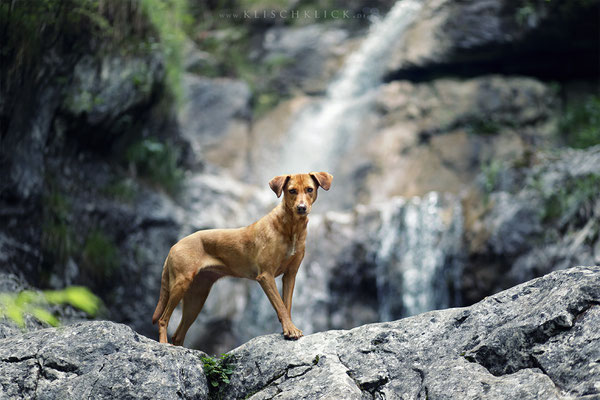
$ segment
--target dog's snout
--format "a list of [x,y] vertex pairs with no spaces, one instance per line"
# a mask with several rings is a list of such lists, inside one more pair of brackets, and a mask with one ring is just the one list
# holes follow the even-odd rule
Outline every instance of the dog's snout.
[[306,204],[302,203],[298,205],[297,208],[298,213],[303,214],[307,212],[307,208]]

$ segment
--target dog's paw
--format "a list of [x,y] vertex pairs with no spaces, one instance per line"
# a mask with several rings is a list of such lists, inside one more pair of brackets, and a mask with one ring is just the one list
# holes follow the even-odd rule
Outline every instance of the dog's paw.
[[284,337],[287,339],[292,340],[296,340],[303,336],[303,335],[302,331],[297,328],[293,325],[284,330]]

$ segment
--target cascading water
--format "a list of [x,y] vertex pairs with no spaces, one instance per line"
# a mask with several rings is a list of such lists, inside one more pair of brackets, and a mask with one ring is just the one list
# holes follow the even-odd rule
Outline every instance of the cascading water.
[[[458,281],[460,274],[460,254],[462,238],[462,212],[460,202],[452,196],[442,196],[438,193],[432,192],[422,198],[415,198],[408,200],[397,198],[383,206],[381,213],[380,245],[375,258],[377,272],[376,277],[380,320],[386,321],[435,309],[444,308],[458,303],[457,295]],[[450,292],[449,287],[455,289]]]
[[270,176],[292,172],[319,171],[328,171],[336,175],[338,163],[361,130],[361,121],[372,105],[376,89],[380,85],[390,53],[390,46],[397,46],[402,38],[402,34],[414,19],[422,3],[415,0],[402,0],[397,2],[384,18],[373,23],[366,38],[357,51],[349,56],[337,77],[328,87],[325,98],[302,112],[288,133],[286,144],[276,165],[269,173],[276,172]]

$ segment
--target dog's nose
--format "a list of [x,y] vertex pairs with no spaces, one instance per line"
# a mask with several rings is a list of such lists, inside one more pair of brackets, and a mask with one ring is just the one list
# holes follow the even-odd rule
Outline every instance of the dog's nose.
[[297,207],[297,209],[298,213],[302,214],[306,213],[307,209],[307,206],[304,204],[299,204]]

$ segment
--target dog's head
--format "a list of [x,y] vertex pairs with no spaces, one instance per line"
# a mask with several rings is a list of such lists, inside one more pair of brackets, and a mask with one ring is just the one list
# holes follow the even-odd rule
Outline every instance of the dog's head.
[[319,186],[325,190],[329,190],[333,177],[329,173],[323,172],[312,172],[308,174],[283,175],[275,177],[268,183],[279,199],[283,192],[283,200],[284,206],[297,216],[305,216],[310,213],[312,205],[317,197],[317,190]]

